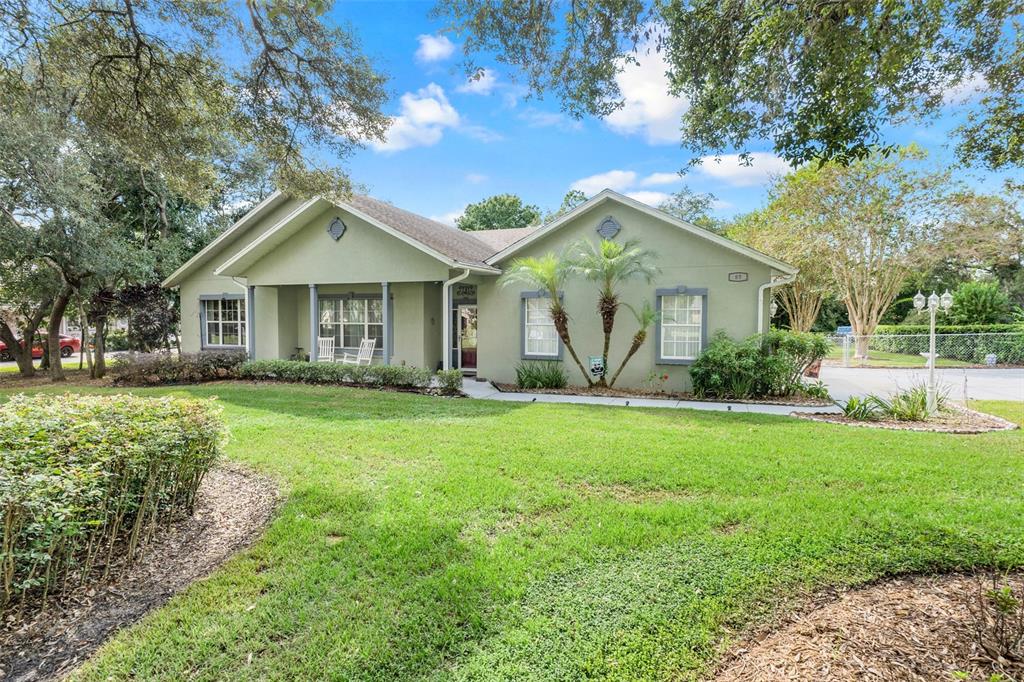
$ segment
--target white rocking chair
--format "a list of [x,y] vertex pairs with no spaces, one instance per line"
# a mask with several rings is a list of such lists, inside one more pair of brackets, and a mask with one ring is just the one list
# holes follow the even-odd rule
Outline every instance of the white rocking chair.
[[335,337],[318,337],[318,351],[317,362],[335,362]]
[[361,341],[357,354],[354,355],[346,352],[339,361],[344,364],[357,365],[370,365],[375,347],[376,339],[363,338]]

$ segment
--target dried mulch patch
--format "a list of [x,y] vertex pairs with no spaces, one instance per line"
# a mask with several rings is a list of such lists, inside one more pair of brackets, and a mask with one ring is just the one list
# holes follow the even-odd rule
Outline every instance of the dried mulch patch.
[[865,421],[850,419],[839,413],[802,413],[792,412],[791,416],[811,420],[871,428],[949,433],[956,434],[975,434],[996,431],[1019,429],[1019,425],[996,416],[955,405],[951,405],[927,421],[899,421],[888,419]]
[[832,401],[795,395],[786,397],[758,399],[744,399],[706,398],[696,397],[693,393],[679,392],[647,391],[640,389],[630,389],[570,386],[565,388],[554,388],[522,389],[514,384],[494,382],[491,384],[500,392],[585,396],[662,399],[668,401],[727,402],[743,404],[756,404],[802,406],[831,406]]
[[[977,602],[982,591],[992,585],[989,578],[955,575],[919,577],[893,580],[846,593],[830,603],[796,615],[774,631],[751,639],[733,648],[713,679],[717,682],[763,682],[781,680],[868,680],[922,682],[959,679],[986,680],[998,672],[1006,682],[1024,679],[1024,671],[1019,663],[1004,661],[993,666],[983,654],[975,636]],[[1006,581],[1016,592],[1024,587],[1024,574],[1016,573]]]
[[199,490],[195,512],[192,516],[174,524],[149,546],[139,563],[108,584],[97,585],[41,610],[27,611],[20,620],[17,614],[11,614],[0,628],[0,679],[20,682],[60,678],[79,665],[116,631],[137,621],[149,611],[163,604],[191,583],[206,576],[237,552],[248,546],[259,536],[271,517],[278,501],[277,487],[269,480],[237,465],[224,465],[213,470],[206,476]]

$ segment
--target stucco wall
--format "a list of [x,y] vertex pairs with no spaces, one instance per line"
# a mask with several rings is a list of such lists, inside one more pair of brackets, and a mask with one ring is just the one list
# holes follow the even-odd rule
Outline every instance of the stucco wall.
[[[431,256],[393,236],[333,206],[297,218],[305,225],[245,270],[244,275],[251,283],[258,285],[361,282],[414,282],[440,280],[446,276],[447,266]],[[335,216],[341,216],[348,229],[336,242],[325,230]]]
[[[597,242],[596,226],[609,214],[623,226],[615,241],[635,239],[658,255],[655,262],[662,272],[650,284],[639,279],[621,287],[621,302],[639,308],[645,300],[655,306],[655,289],[682,286],[708,289],[706,316],[709,336],[719,329],[738,339],[755,333],[757,321],[757,289],[772,276],[769,267],[630,207],[604,204],[578,217],[549,235],[531,244],[515,256],[539,256],[549,252],[557,253],[581,237]],[[516,285],[500,288],[494,279],[484,279],[478,287],[479,323],[478,371],[480,376],[503,382],[514,382],[516,365],[521,362],[520,293],[527,287]],[[597,284],[573,278],[564,289],[564,301],[570,317],[570,334],[578,354],[585,365],[587,356],[601,354],[603,335],[597,308]],[[656,364],[655,331],[652,327],[644,344],[626,367],[616,384],[625,387],[640,387],[651,372],[670,375],[665,390],[686,390],[690,388],[687,366]],[[623,305],[618,312],[609,355],[609,373],[615,372],[628,349],[637,326],[631,311]],[[563,360],[571,384],[584,384],[582,374],[565,351]],[[728,275],[734,272],[746,272],[747,282],[730,282]]]

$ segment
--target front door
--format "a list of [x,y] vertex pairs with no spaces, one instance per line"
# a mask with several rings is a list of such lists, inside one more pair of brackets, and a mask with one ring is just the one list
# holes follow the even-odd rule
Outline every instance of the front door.
[[477,366],[477,305],[472,305],[458,305],[459,321],[458,348],[459,352],[459,368],[465,370],[475,370]]

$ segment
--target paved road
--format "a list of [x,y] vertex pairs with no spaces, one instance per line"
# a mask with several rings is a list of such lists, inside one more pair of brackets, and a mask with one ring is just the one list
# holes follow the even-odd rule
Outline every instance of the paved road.
[[[834,399],[843,400],[852,395],[864,395],[870,393],[884,395],[919,384],[926,383],[928,375],[927,369],[849,368],[827,366],[822,368],[821,379],[828,387]],[[984,399],[1024,401],[1024,369],[950,369],[936,369],[939,384],[948,392],[948,398],[959,401],[963,399],[966,379],[966,392],[969,399]]]

